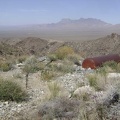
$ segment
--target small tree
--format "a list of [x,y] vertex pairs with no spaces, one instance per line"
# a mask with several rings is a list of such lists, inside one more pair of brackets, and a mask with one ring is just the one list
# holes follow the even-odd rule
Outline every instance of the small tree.
[[22,69],[25,74],[26,78],[26,89],[28,86],[28,78],[30,73],[33,73],[39,70],[38,63],[37,59],[33,56],[32,56],[25,61],[25,65],[24,65],[23,69]]

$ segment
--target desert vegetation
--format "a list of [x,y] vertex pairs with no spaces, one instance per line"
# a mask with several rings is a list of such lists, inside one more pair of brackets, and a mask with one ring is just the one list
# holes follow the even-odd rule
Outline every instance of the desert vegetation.
[[2,78],[0,78],[0,100],[7,101],[13,101],[20,102],[26,100],[27,96],[27,94],[23,89],[22,91],[22,87],[16,83],[10,80],[5,80]]
[[[32,120],[92,120],[118,120],[120,115],[119,111],[120,109],[119,105],[120,85],[119,77],[120,73],[120,64],[113,61],[109,61],[105,63],[100,67],[95,70],[82,68],[81,63],[85,56],[79,56],[81,55],[70,46],[62,45],[55,50],[41,57],[37,54],[28,54],[26,55],[24,54],[16,56],[16,60],[13,54],[11,59],[7,59],[7,55],[0,59],[0,77],[1,75],[0,84],[0,111],[3,111],[3,108],[6,112],[4,113],[0,112],[0,119],[3,120],[11,119]],[[110,76],[114,73],[114,76]]]

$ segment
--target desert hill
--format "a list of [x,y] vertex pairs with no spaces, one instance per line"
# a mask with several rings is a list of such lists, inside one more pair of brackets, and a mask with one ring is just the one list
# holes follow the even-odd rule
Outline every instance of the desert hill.
[[15,44],[15,46],[22,49],[25,53],[30,54],[28,53],[39,55],[44,55],[55,50],[63,44],[62,42],[52,41],[50,41],[36,37],[28,37],[24,39],[23,40],[18,42],[18,43]]
[[[37,55],[42,56],[55,51],[55,50],[61,46],[65,45],[70,46],[74,49],[75,49],[75,51],[79,53],[84,57],[89,57],[102,55],[111,54],[120,54],[120,35],[119,35],[115,33],[110,34],[112,35],[108,35],[104,37],[94,40],[83,41],[75,42],[67,42],[53,41],[42,39],[38,37],[30,37],[19,39],[21,38],[8,39],[8,37],[6,41],[6,38],[4,42],[4,39],[0,44],[0,48],[1,54],[5,53],[16,54],[19,50],[19,54],[33,54]],[[13,42],[15,40],[19,40],[15,42]],[[11,41],[12,40],[12,44],[11,44],[10,40]]]
[[104,37],[100,38],[96,40],[85,41],[81,42],[66,42],[66,45],[68,45],[72,47],[77,51],[82,53],[85,57],[89,57],[102,55],[111,54],[120,54],[120,35],[119,35],[115,33],[110,34],[112,35],[108,35]]
[[14,45],[22,49],[25,53],[29,54],[30,52],[34,54],[34,53],[38,52],[36,53],[40,52],[44,52],[46,47],[48,43],[48,42],[49,41],[45,40],[35,37],[28,37],[26,38],[21,41],[20,41]]
[[38,37],[28,37],[18,38],[14,37],[16,38],[12,38],[6,37],[8,38],[0,38],[0,53],[1,57],[3,55],[5,56],[6,54],[11,55],[19,55],[17,56],[26,55],[34,54],[37,55],[42,56],[48,53],[50,53],[54,51],[58,48],[64,44],[64,42],[60,42],[51,40],[48,40],[42,39]]
[[3,42],[1,42],[0,45],[0,57],[4,57],[7,58],[5,57],[15,56],[16,57],[24,54],[24,51],[21,49],[13,45],[7,44]]

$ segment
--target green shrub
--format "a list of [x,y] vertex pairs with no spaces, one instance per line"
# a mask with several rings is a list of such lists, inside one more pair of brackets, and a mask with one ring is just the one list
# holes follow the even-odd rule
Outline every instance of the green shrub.
[[12,64],[8,62],[4,61],[1,61],[0,64],[0,70],[5,72],[9,71],[12,67]]
[[47,81],[52,79],[55,75],[53,72],[53,71],[48,70],[44,70],[41,72],[41,76],[42,80],[46,80]]
[[49,56],[48,54],[48,58],[51,60],[49,61],[56,61],[57,59],[57,58],[56,54],[51,54]]
[[91,74],[87,76],[90,86],[96,88],[94,89],[98,91],[102,89],[100,88],[99,87],[98,82],[99,80],[96,74]]
[[105,87],[107,83],[107,78],[103,76],[101,76],[101,74],[96,73],[98,74],[94,73],[96,74],[91,74],[87,76],[89,83],[90,86],[95,88],[96,91],[102,91],[100,90],[104,91],[105,89]]
[[20,56],[18,59],[18,63],[20,63],[24,62],[27,58],[27,56]]
[[109,67],[113,70],[117,70],[118,63],[114,61],[108,61],[102,64],[104,65],[101,66],[108,67]]
[[68,56],[69,54],[73,54],[74,52],[74,51],[71,47],[65,46],[58,48],[55,53],[58,59],[62,59],[61,60]]
[[60,73],[70,73],[74,72],[75,68],[74,70],[73,63],[72,62],[67,60],[68,59],[63,59],[65,60],[58,62],[60,63],[56,62],[51,63],[48,67],[53,71]]
[[96,71],[96,73],[101,75],[105,77],[106,77],[106,76],[109,71],[107,66],[105,66],[98,68]]
[[24,69],[23,67],[23,71],[30,73],[33,73],[41,69],[38,67],[40,67],[38,63],[39,63],[37,59],[33,56],[29,57],[27,60],[26,58]]
[[7,100],[19,102],[25,100],[25,99],[27,96],[27,95],[18,84],[9,80],[6,80],[0,79],[0,100],[2,100],[9,101]]
[[97,83],[97,79],[96,75],[89,75],[88,78],[90,86],[95,87]]
[[25,61],[25,65],[24,65],[23,69],[22,69],[26,76],[26,89],[28,86],[28,78],[30,73],[35,73],[35,72],[40,70],[41,69],[39,65],[41,65],[37,63],[39,63],[37,59],[33,56],[32,56]]
[[23,77],[24,76],[20,73],[17,73],[13,74],[13,76],[16,80],[16,77],[18,79],[22,79]]
[[81,56],[77,54],[69,54],[67,57],[67,59],[73,62],[74,63],[79,63],[79,61],[81,58]]
[[67,65],[65,65],[64,64],[57,66],[56,69],[61,72],[64,73],[72,73],[74,70],[72,66],[70,65],[65,64]]

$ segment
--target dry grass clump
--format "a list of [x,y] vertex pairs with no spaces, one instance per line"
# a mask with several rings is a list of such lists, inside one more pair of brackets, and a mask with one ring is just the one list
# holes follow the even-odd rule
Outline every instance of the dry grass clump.
[[26,99],[27,95],[25,91],[23,91],[21,87],[16,83],[9,80],[0,79],[0,100],[2,100],[9,101],[7,100],[13,101],[20,102]]
[[88,78],[89,85],[95,89],[97,91],[101,91],[105,89],[106,81],[106,79],[100,75],[98,74],[90,74],[86,77]]
[[96,104],[92,102],[88,102],[87,100],[87,102],[78,100],[79,99],[73,98],[59,97],[57,98],[56,98],[44,103],[43,102],[41,106],[40,104],[38,115],[40,120],[51,120],[55,119],[66,120],[73,120],[71,119],[80,120],[106,120],[107,116],[106,114],[107,112],[107,107],[105,105],[101,104]]
[[50,101],[43,103],[43,105],[41,105],[39,110],[38,115],[40,116],[40,120],[47,120],[60,119],[71,120],[69,119],[77,118],[77,117],[79,110],[80,103],[79,101],[75,99],[71,99],[64,97],[60,97],[53,99]]
[[73,96],[74,97],[84,101],[89,101],[91,96],[94,92],[94,89],[92,87],[88,86],[84,86],[80,87],[74,91]]
[[60,96],[61,94],[61,86],[56,82],[50,82],[48,83],[48,87],[50,94],[49,99],[53,99]]

